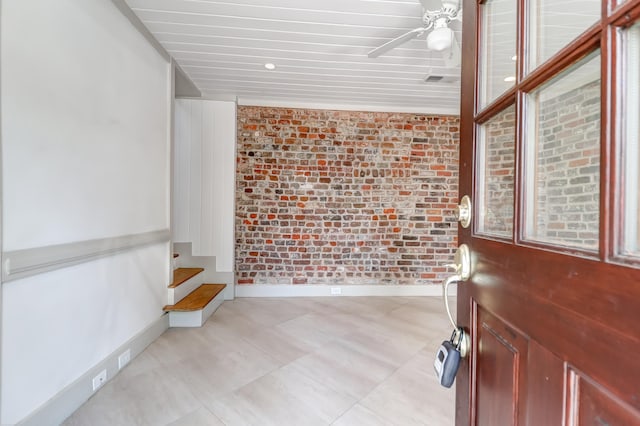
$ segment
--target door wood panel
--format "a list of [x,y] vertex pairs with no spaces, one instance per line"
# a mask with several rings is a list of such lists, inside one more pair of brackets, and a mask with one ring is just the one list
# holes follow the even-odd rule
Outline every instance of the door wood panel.
[[478,360],[476,398],[477,402],[476,415],[478,425],[504,425],[516,423],[521,414],[519,407],[518,400],[524,388],[523,377],[521,372],[525,371],[522,367],[527,361],[527,339],[512,327],[479,307],[478,312],[477,335],[475,352]]
[[[565,380],[565,362],[534,340],[530,340],[528,349],[527,370],[527,396],[529,400],[526,416],[526,424],[533,425],[560,425],[563,420],[563,416]],[[539,407],[546,407],[541,411]]]
[[594,382],[589,378],[574,370],[570,370],[568,376],[572,384],[571,389],[571,395],[567,406],[568,420],[567,424],[579,426],[589,426],[640,425],[640,416],[639,412],[626,404],[606,390],[603,386]]

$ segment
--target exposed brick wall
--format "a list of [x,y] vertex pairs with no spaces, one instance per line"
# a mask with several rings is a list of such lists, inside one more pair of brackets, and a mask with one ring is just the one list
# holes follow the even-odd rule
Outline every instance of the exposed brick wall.
[[437,284],[448,274],[444,265],[451,262],[456,247],[457,227],[453,212],[457,201],[459,121],[457,117],[408,114],[293,109],[239,106],[238,111],[238,139],[236,187],[236,278],[238,284]]
[[537,236],[543,240],[577,247],[598,248],[599,204],[600,89],[599,80],[540,103],[538,138],[537,182],[538,188],[536,208]]
[[483,126],[484,140],[484,154],[485,159],[483,208],[481,220],[481,227],[483,233],[511,238],[513,229],[515,145],[515,134],[516,126],[514,106],[510,106],[492,119]]

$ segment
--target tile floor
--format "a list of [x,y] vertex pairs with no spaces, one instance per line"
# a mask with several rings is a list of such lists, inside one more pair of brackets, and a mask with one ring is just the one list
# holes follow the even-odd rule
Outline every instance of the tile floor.
[[261,425],[338,425],[342,426],[411,425],[453,425],[455,390],[440,387],[433,373],[433,357],[442,340],[449,337],[451,330],[440,298],[335,297],[331,298],[242,299],[225,302],[203,327],[198,329],[169,329],[68,419],[64,425]]

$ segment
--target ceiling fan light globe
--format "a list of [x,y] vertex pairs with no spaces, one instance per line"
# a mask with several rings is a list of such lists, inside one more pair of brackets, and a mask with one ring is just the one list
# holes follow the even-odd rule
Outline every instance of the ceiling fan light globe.
[[452,30],[447,27],[434,28],[435,29],[429,33],[426,40],[427,46],[430,50],[442,51],[451,47],[453,40],[454,35]]

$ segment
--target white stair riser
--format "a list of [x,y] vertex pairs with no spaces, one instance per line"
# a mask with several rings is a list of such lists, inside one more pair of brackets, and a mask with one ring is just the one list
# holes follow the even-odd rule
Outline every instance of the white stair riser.
[[173,305],[175,304],[201,285],[202,283],[202,274],[198,274],[174,288],[168,288],[168,305]]
[[217,296],[208,303],[202,310],[186,312],[178,311],[169,311],[169,327],[201,327],[206,321],[224,301],[224,292],[220,292]]

